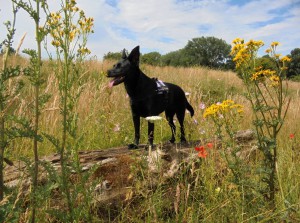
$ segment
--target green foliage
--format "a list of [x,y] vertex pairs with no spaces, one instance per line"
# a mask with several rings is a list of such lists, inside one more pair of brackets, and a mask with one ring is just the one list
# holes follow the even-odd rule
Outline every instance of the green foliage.
[[161,63],[161,54],[157,52],[152,52],[144,54],[143,54],[141,58],[141,62],[147,64],[155,66],[159,66]]
[[[8,51],[8,55],[12,55],[16,53],[16,50],[14,48],[10,47]],[[4,55],[7,50],[6,48],[2,48],[0,43],[0,55]]]
[[103,60],[120,60],[122,56],[122,52],[109,52],[103,56]]
[[288,65],[287,76],[289,78],[293,78],[300,75],[300,48],[295,48],[295,49],[291,51],[291,55],[288,56],[292,59],[291,60]]
[[[89,51],[86,47],[88,34],[91,33],[92,19],[85,17],[83,12],[78,10],[74,0],[61,1],[61,9],[55,13],[50,13],[45,1],[36,0],[29,4],[19,0],[18,7],[23,7],[37,23],[40,15],[31,5],[40,2],[42,7],[47,13],[48,25],[37,27],[37,42],[42,41],[44,37],[52,36],[52,44],[57,51],[46,73],[44,65],[49,62],[40,60],[40,50],[24,50],[30,58],[28,67],[9,65],[9,51],[5,51],[3,67],[0,72],[0,125],[1,152],[7,151],[5,155],[15,154],[18,159],[24,162],[24,173],[34,178],[37,174],[37,163],[47,177],[38,184],[32,184],[29,189],[22,187],[22,179],[17,187],[10,189],[0,186],[5,195],[4,200],[0,201],[0,222],[104,222],[102,213],[94,213],[95,183],[92,179],[97,165],[89,171],[83,172],[78,155],[80,150],[107,148],[126,144],[133,131],[126,95],[123,88],[116,88],[112,91],[107,88],[105,74],[106,64],[95,63],[96,70],[87,74],[86,70],[93,70],[90,64],[83,66],[83,61]],[[131,193],[126,194],[126,201],[117,207],[107,205],[103,208],[110,221],[117,222],[263,222],[269,221],[298,222],[300,218],[299,207],[299,180],[296,176],[299,171],[298,140],[278,141],[278,134],[284,122],[287,106],[279,107],[289,101],[282,89],[282,73],[277,77],[270,71],[255,70],[256,76],[252,77],[254,65],[273,70],[277,68],[270,60],[274,58],[279,65],[285,64],[276,57],[252,58],[256,63],[251,62],[244,67],[246,73],[241,75],[249,87],[246,96],[256,114],[254,123],[259,141],[258,150],[252,148],[255,152],[255,157],[245,159],[240,156],[245,146],[237,144],[234,138],[242,118],[247,121],[253,113],[246,117],[237,117],[236,105],[231,106],[233,113],[226,112],[216,115],[214,124],[201,116],[203,110],[197,104],[203,101],[225,106],[221,103],[215,103],[229,98],[240,98],[241,87],[235,82],[228,87],[226,78],[232,81],[233,77],[224,72],[199,68],[162,68],[143,66],[157,76],[168,74],[165,78],[178,83],[187,83],[183,88],[191,93],[188,99],[192,101],[195,109],[195,120],[187,119],[186,129],[190,138],[205,141],[215,133],[220,138],[215,142],[217,148],[210,148],[208,158],[195,159],[193,151],[187,154],[194,156],[185,163],[181,161],[179,144],[172,151],[177,155],[172,166],[179,169],[178,174],[168,179],[162,177],[166,172],[163,160],[155,158],[158,163],[158,172],[149,172],[147,155],[140,153],[133,158],[136,162],[128,176],[132,181]],[[154,65],[191,66],[203,59],[185,48],[162,56],[157,51],[143,55],[142,62]],[[19,153],[27,151],[32,140],[44,147],[44,153],[55,151],[60,154],[62,171],[56,169],[49,163],[20,157]],[[212,60],[202,60],[213,68],[228,67],[232,61],[226,59],[219,63]],[[161,123],[161,134],[157,139],[161,142],[167,140],[169,127],[164,119]],[[276,209],[267,205],[273,198],[275,190]],[[19,99],[26,107],[21,114],[18,110]],[[42,125],[36,126],[35,117],[43,119]],[[147,125],[146,120],[141,120],[142,130]],[[4,154],[0,158],[2,174]],[[147,138],[146,129],[142,134],[143,140]],[[12,38],[4,43],[11,46]],[[110,58],[118,61],[120,55]],[[189,42],[197,45],[196,38]],[[53,92],[55,98],[51,98],[51,94],[43,92]],[[197,120],[202,123],[196,125],[192,122]],[[293,117],[297,117],[298,106],[296,110]],[[22,144],[23,139],[31,142]],[[49,80],[47,88],[43,84]],[[56,30],[62,35],[58,38]],[[8,30],[14,30],[12,24]],[[207,133],[199,133],[203,129]],[[99,72],[101,65],[103,70]]]
[[20,187],[13,191],[9,191],[9,196],[7,196],[1,201],[0,202],[0,222],[7,222],[16,223],[20,222],[20,217],[22,212],[24,212],[22,205],[23,202],[20,196],[21,189]]
[[[201,37],[199,38],[195,38],[189,41],[185,47],[176,51],[173,51],[163,55],[157,52],[152,52],[142,55],[141,62],[147,64],[157,66],[157,65],[164,66],[172,66],[176,67],[180,66],[184,67],[203,66],[216,69],[233,69],[234,65],[229,54],[230,52],[231,46],[224,41],[224,40],[213,37]],[[105,60],[109,59],[114,60],[119,60],[121,57],[121,53],[117,52],[117,53],[108,52],[103,58]]]
[[277,65],[275,61],[268,55],[266,55],[262,57],[256,59],[256,66],[258,67],[262,67],[262,69],[266,69],[275,70],[277,69]]
[[[11,139],[8,134],[8,131],[11,131],[10,126],[6,126],[7,118],[9,115],[10,107],[14,98],[20,91],[23,85],[21,81],[13,82],[13,79],[19,76],[21,72],[21,70],[19,66],[14,67],[10,67],[7,65],[8,61],[8,56],[11,48],[11,44],[12,44],[15,31],[15,27],[17,8],[14,3],[12,4],[13,14],[13,22],[7,22],[5,23],[7,30],[7,38],[1,42],[1,47],[3,46],[7,49],[3,56],[3,65],[0,71],[0,132],[0,202],[4,197],[4,181],[3,176],[4,162],[3,164],[5,151],[8,145],[8,143]],[[13,85],[10,84],[13,83]]]
[[[37,191],[38,187],[39,162],[38,147],[38,142],[43,141],[42,137],[39,133],[40,114],[40,110],[47,101],[48,97],[40,94],[41,87],[43,80],[41,69],[42,65],[41,53],[41,43],[45,37],[44,33],[40,30],[40,14],[41,6],[44,10],[47,6],[45,0],[37,0],[35,6],[22,0],[13,0],[17,5],[19,7],[26,11],[30,17],[34,20],[35,28],[35,37],[37,50],[28,49],[23,51],[30,56],[30,64],[24,72],[28,78],[31,84],[34,88],[34,107],[32,112],[33,116],[33,120],[31,124],[34,127],[28,127],[28,122],[24,121],[25,125],[25,130],[18,132],[24,135],[31,137],[33,141],[33,148],[34,160],[33,171],[30,172],[32,177],[32,183],[31,206],[32,209],[31,214],[31,222],[34,223],[36,215],[36,210],[38,203]],[[45,100],[39,100],[41,99],[47,99]]]
[[[240,72],[244,83],[247,89],[246,96],[250,103],[255,117],[253,122],[256,132],[258,149],[262,152],[263,156],[261,165],[257,167],[259,174],[257,185],[261,186],[254,188],[257,192],[258,190],[266,200],[269,207],[273,212],[276,208],[276,194],[281,183],[278,180],[278,171],[277,167],[278,163],[278,135],[284,122],[288,109],[290,101],[287,95],[287,90],[283,88],[283,73],[285,62],[289,60],[287,57],[279,58],[275,48],[280,44],[277,42],[273,42],[267,51],[272,59],[280,66],[274,70],[266,69],[262,67],[258,67],[256,62],[257,58],[257,52],[264,42],[251,40],[249,42],[245,43],[243,39],[238,38],[233,41],[234,45],[232,52],[236,65],[236,69]],[[284,200],[284,195],[282,192],[281,196]]]
[[[55,13],[48,12],[48,18],[46,30],[49,32],[52,38],[52,44],[56,49],[56,60],[54,61],[55,67],[55,73],[59,88],[61,123],[60,138],[44,133],[45,137],[52,143],[56,150],[60,154],[61,174],[56,176],[56,181],[61,189],[61,194],[65,201],[68,208],[68,212],[50,211],[56,218],[63,222],[78,222],[82,219],[88,219],[90,222],[92,218],[89,211],[90,205],[88,202],[90,190],[86,190],[86,178],[81,172],[81,168],[77,150],[82,146],[82,136],[78,131],[78,116],[76,109],[81,92],[82,94],[84,82],[82,76],[82,65],[83,59],[91,52],[86,47],[88,35],[93,32],[92,28],[93,24],[93,18],[86,18],[84,12],[79,10],[75,1],[61,0],[62,9]],[[81,180],[78,185],[72,185],[69,181],[71,174],[70,167],[78,173]],[[83,195],[85,201],[80,205],[75,204],[78,195]],[[75,26],[79,24],[80,30]],[[63,33],[63,35],[59,35],[56,33]]]
[[227,61],[230,60],[230,52],[231,46],[224,41],[224,40],[216,38],[217,37],[202,37],[198,38],[195,38],[189,41],[185,47],[186,55],[188,56],[190,64],[191,65],[206,66],[212,68],[225,68],[226,66]]
[[179,49],[181,50],[174,51],[166,54],[161,57],[161,61],[163,66],[175,66],[173,67],[182,66],[187,67],[191,65],[184,49]]

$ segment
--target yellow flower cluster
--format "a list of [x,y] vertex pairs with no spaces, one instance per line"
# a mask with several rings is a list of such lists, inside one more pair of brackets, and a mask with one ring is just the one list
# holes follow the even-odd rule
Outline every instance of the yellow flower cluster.
[[283,56],[280,60],[283,62],[290,62],[291,60],[292,59],[287,56]]
[[265,69],[267,70],[260,70],[254,73],[250,79],[253,81],[261,81],[265,80],[265,77],[269,77],[273,75],[273,77],[276,73],[276,71],[273,71],[269,69]]
[[275,49],[279,44],[280,46],[280,43],[276,41],[275,41],[271,43],[271,47]]
[[227,113],[243,113],[243,106],[239,104],[237,104],[232,100],[226,100],[221,103],[213,104],[207,108],[204,112],[203,116],[204,118],[211,117],[215,118],[218,117],[222,117]]
[[84,47],[86,48],[80,48],[78,49],[78,53],[83,55],[86,54],[90,54],[91,52],[88,48]]
[[[270,86],[274,87],[278,86],[281,79],[277,73],[278,72],[268,69],[263,71],[262,67],[251,67],[256,64],[252,62],[256,58],[256,54],[260,47],[261,47],[265,44],[261,41],[250,40],[249,42],[245,43],[243,39],[237,37],[233,42],[233,46],[231,52],[232,57],[233,55],[233,60],[236,64],[236,68],[239,70],[245,71],[244,67],[248,70],[252,68],[256,70],[251,76],[252,71],[249,72],[249,77],[251,81],[259,82],[263,82],[267,80],[271,82]],[[272,42],[270,46],[266,51],[269,55],[281,65],[281,70],[287,69],[286,62],[290,62],[291,59],[287,56],[281,57],[281,55],[276,53],[276,47],[281,44],[278,42]]]
[[94,19],[92,17],[86,18],[84,17],[78,22],[81,28],[84,32],[93,32],[92,29],[92,28],[94,24]]
[[260,41],[250,40],[249,42],[245,43],[243,39],[239,38],[235,38],[237,39],[233,40],[233,46],[230,54],[233,56],[233,60],[236,64],[236,68],[238,68],[244,65],[247,65],[248,63],[253,57],[259,48],[264,45],[263,41],[259,40]]
[[59,24],[61,17],[62,16],[58,13],[53,12],[49,15],[49,19],[47,23],[49,26],[55,26]]
[[280,81],[280,77],[277,75],[272,75],[272,77],[271,75],[269,79],[271,82],[271,86],[273,87],[277,87],[279,85]]
[[[88,34],[93,32],[92,28],[94,24],[94,18],[86,18],[84,12],[81,10],[77,16],[76,13],[80,9],[75,5],[77,4],[75,0],[71,0],[65,7],[64,9],[71,14],[66,13],[62,14],[64,12],[53,12],[48,16],[47,27],[48,30],[53,39],[51,42],[52,45],[56,47],[60,47],[65,44],[67,39],[69,43],[73,42],[75,40],[79,39],[82,35],[84,36]],[[90,52],[87,48],[81,48],[77,51],[86,54]],[[77,17],[78,19],[76,24],[70,25],[70,21]],[[62,15],[68,16],[65,19]]]
[[253,73],[251,78],[249,78],[253,81],[259,82],[263,82],[267,80],[271,81],[271,82],[270,86],[275,87],[279,85],[280,77],[278,76],[276,71],[268,69],[264,70],[263,71],[261,67],[259,67],[257,72]]
[[52,40],[51,43],[53,46],[58,47],[62,44],[59,43],[61,42],[57,40]]

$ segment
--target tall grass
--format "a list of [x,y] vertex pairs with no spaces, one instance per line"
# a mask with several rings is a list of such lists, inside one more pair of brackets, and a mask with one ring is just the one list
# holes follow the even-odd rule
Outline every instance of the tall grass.
[[[76,111],[79,115],[79,128],[86,134],[84,150],[97,149],[103,149],[125,145],[133,140],[132,130],[133,130],[128,97],[123,86],[118,86],[111,89],[108,86],[108,80],[105,73],[114,63],[110,61],[99,62],[95,60],[85,61],[86,72],[82,73],[85,85],[80,97]],[[247,100],[243,97],[244,87],[241,81],[234,72],[228,71],[227,72],[198,67],[192,68],[154,67],[143,64],[142,68],[147,75],[180,85],[185,91],[190,93],[188,98],[195,110],[195,118],[199,124],[197,125],[187,116],[187,130],[193,139],[198,139],[204,132],[200,130],[209,127],[207,121],[202,118],[203,111],[200,107],[200,103],[208,104],[219,102],[228,98],[232,99],[237,103],[245,105],[245,118],[241,124],[241,128],[246,129],[250,127],[252,120],[252,113]],[[44,84],[43,91],[52,95],[50,99],[41,111],[41,131],[50,133],[54,135],[58,132],[61,119],[59,112],[59,102],[58,85],[51,63],[45,61],[45,65],[42,72],[46,74],[46,81]],[[299,83],[286,81],[289,86],[289,93],[292,99],[285,123],[281,135],[282,139],[288,137],[288,133],[298,133],[300,123],[297,119],[300,105]],[[27,86],[19,97],[14,109],[16,115],[26,114],[29,108],[24,101],[33,101],[33,92],[30,86]],[[31,154],[28,143],[26,139],[20,139],[20,142],[14,145],[14,149],[11,155],[15,153],[26,155]],[[157,142],[161,141],[161,137],[165,140],[171,135],[166,121],[164,121],[162,126],[164,135],[155,137]],[[40,152],[44,155],[54,152],[46,141],[41,146]],[[28,61],[20,58],[11,58],[10,61],[13,65],[17,59],[22,66],[27,66]],[[146,142],[146,133],[142,127],[144,140],[143,138],[142,142]],[[143,120],[142,125],[147,124]]]
[[[121,210],[117,218],[121,222],[138,222],[142,219],[149,222],[153,221],[162,222],[199,222],[251,222],[264,221],[264,219],[275,219],[279,216],[286,216],[286,220],[300,219],[299,206],[300,201],[299,150],[299,128],[300,122],[298,118],[300,106],[299,83],[286,81],[289,86],[289,94],[292,98],[286,120],[279,135],[279,149],[278,165],[279,179],[285,199],[277,197],[278,208],[275,217],[267,208],[257,211],[254,207],[257,201],[253,200],[251,204],[246,207],[242,205],[243,194],[236,189],[226,166],[217,148],[212,149],[207,158],[190,165],[184,164],[182,173],[175,179],[152,190],[147,190],[147,197],[142,191],[143,196],[134,199],[132,203]],[[107,61],[101,62],[92,59],[84,63],[84,72],[80,74],[84,80],[84,87],[75,110],[78,115],[78,129],[84,135],[81,150],[106,149],[131,143],[134,137],[129,102],[124,87],[120,85],[111,89],[108,86],[108,80],[105,73],[115,62]],[[240,129],[248,129],[252,124],[252,111],[249,104],[243,95],[244,85],[234,72],[228,71],[227,72],[198,67],[189,68],[157,67],[142,65],[142,69],[147,75],[180,85],[185,91],[190,93],[188,99],[195,110],[195,119],[197,123],[187,115],[186,122],[186,131],[188,140],[209,139],[213,138],[214,130],[211,122],[203,118],[203,104],[206,106],[229,98],[240,104],[244,105],[244,118],[240,124]],[[44,61],[43,71],[46,75],[42,93],[48,93],[52,96],[42,109],[40,116],[40,131],[56,136],[60,134],[60,127],[62,119],[59,108],[60,98],[58,90],[59,86],[50,61]],[[29,112],[31,104],[26,103],[34,100],[33,87],[27,84],[18,97],[18,102],[14,106],[14,114],[19,115],[25,115]],[[32,157],[31,142],[27,139],[18,139],[6,152],[6,156],[14,160],[22,156]],[[163,119],[161,126],[157,125],[155,133],[155,143],[167,141],[171,135],[167,121]],[[56,152],[55,148],[47,140],[40,144],[39,153],[45,155]],[[141,121],[141,143],[147,143],[146,120]],[[11,64],[18,63],[25,67],[29,61],[18,57],[9,58]],[[143,176],[139,171],[146,171],[140,166],[136,175]],[[293,140],[288,137],[292,133],[296,135]],[[258,156],[250,162],[259,161]],[[141,178],[137,180],[143,182],[146,178]],[[176,214],[173,206],[177,205]],[[175,193],[179,199],[175,199]]]

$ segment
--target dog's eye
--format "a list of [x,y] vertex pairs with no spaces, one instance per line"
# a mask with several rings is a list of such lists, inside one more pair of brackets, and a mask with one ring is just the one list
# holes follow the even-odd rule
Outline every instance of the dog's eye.
[[119,63],[117,64],[116,65],[115,63],[114,68],[120,68],[121,66],[121,64]]

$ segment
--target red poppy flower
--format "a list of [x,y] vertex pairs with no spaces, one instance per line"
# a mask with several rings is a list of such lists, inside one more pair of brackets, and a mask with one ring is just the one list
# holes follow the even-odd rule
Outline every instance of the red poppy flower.
[[199,146],[201,147],[195,147],[195,150],[198,151],[203,151],[204,150],[204,146]]
[[208,154],[204,147],[203,148],[200,152],[199,150],[198,156],[201,158],[206,158],[206,157]]
[[289,137],[290,139],[294,139],[295,135],[296,134],[290,134]]
[[213,148],[213,143],[209,142],[211,143],[207,143],[207,147],[211,149]]

